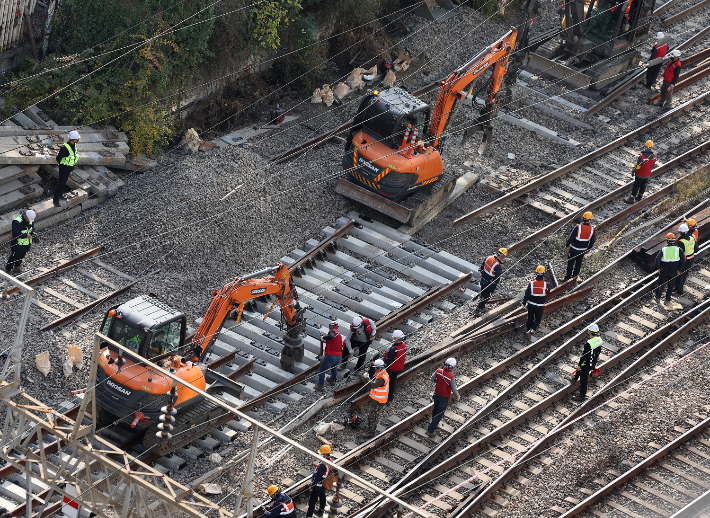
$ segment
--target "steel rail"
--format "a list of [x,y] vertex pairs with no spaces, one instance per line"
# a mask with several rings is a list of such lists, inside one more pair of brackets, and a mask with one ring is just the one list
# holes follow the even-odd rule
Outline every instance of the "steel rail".
[[710,505],[710,489],[700,496],[672,515],[670,518],[695,518]]
[[317,245],[307,252],[288,267],[289,272],[298,275],[298,273],[306,267],[320,254],[330,247],[336,240],[341,238],[354,228],[355,222],[351,220],[341,227],[337,229],[334,233],[320,241]]
[[[578,515],[618,488],[625,483],[650,467],[657,461],[680,447],[703,431],[710,427],[710,416],[665,446],[661,448],[653,454],[624,473],[562,515],[560,518],[569,518]],[[708,501],[702,501],[701,497],[673,515],[676,516],[682,511],[687,510],[693,506],[693,508],[698,508],[696,502],[701,499],[703,507],[707,505]]]
[[[561,228],[566,224],[579,217],[580,213],[593,210],[621,196],[633,187],[634,182],[632,181],[598,198],[574,213],[560,218],[528,236],[522,240],[508,247],[508,251],[515,251],[555,232]],[[710,149],[710,139],[685,152],[675,157],[652,171],[650,178],[654,178],[663,174],[678,166],[684,162],[709,149]],[[638,210],[637,205],[632,205],[631,207],[623,211],[622,214]],[[671,187],[683,179],[680,179],[670,186]],[[707,165],[700,170],[707,170]]]
[[[596,404],[613,388],[623,381],[629,378],[671,344],[672,340],[679,334],[700,323],[710,312],[710,299],[692,308],[673,322],[681,321],[690,317],[692,313],[699,312],[688,321],[663,339],[607,384],[591,398],[574,410],[548,434],[524,454],[520,459],[497,478],[468,505],[460,514],[461,518],[469,516],[474,512],[498,490],[520,471],[525,468],[531,459],[560,436],[569,424]],[[643,339],[645,346],[649,340]]]
[[[544,369],[546,365],[565,353],[567,349],[577,344],[586,333],[586,326],[553,351],[504,390],[452,433],[395,484],[388,489],[393,494],[401,494],[405,490],[402,486],[410,481],[423,467],[436,461],[439,456],[448,450],[480,419],[507,402],[520,390],[522,386]],[[646,277],[570,321],[514,355],[490,368],[475,379],[483,381],[488,379],[527,357],[545,344],[555,340],[575,327],[604,311],[594,322],[602,322],[615,314],[630,303],[640,298],[652,288],[654,283],[654,273]],[[386,503],[364,516],[371,518],[380,517],[393,506]],[[460,460],[459,454],[449,455],[445,465],[453,458]],[[373,500],[372,507],[377,506],[382,499]],[[567,387],[561,391],[569,392],[571,387]],[[470,452],[469,447],[461,451]]]
[[[679,91],[688,86],[710,75],[710,66],[702,66],[692,70],[693,75],[684,79],[680,81],[674,85],[674,92]],[[652,104],[659,101],[661,97],[660,93],[653,96],[648,99],[647,104]]]
[[[102,245],[82,253],[61,263],[36,277],[23,281],[25,284],[30,286],[44,281],[51,277],[55,274],[63,270],[80,263],[98,254],[106,245]],[[18,288],[13,288],[2,293],[3,296],[8,296],[18,291]]]
[[[660,125],[674,117],[694,108],[698,105],[706,102],[710,97],[709,91],[670,110],[653,121],[646,124],[563,166],[525,185],[505,194],[497,199],[453,221],[454,227],[474,217],[480,216],[520,196],[549,183],[553,180],[578,168],[604,155],[609,152],[622,146],[630,140]],[[710,31],[710,26],[706,29]]]
[[663,19],[662,24],[664,26],[666,26],[676,22],[688,16],[699,9],[707,5],[710,5],[710,0],[702,0],[697,3],[675,14]]

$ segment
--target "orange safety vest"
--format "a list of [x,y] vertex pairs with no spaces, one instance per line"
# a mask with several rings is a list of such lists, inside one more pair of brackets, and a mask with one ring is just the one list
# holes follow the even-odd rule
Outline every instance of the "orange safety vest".
[[485,272],[492,277],[495,277],[495,268],[501,263],[493,256],[489,256],[486,260],[484,267]]
[[590,240],[594,232],[594,228],[590,225],[586,225],[578,224],[577,227],[577,235],[576,237],[577,241],[586,242]]
[[544,306],[547,292],[547,283],[542,280],[535,280],[530,282],[531,294],[530,299],[527,303],[535,306]]
[[381,372],[376,375],[375,380],[382,378],[385,380],[385,384],[381,387],[373,387],[370,392],[370,397],[377,402],[383,404],[387,402],[389,391],[389,375],[386,370],[382,370]]

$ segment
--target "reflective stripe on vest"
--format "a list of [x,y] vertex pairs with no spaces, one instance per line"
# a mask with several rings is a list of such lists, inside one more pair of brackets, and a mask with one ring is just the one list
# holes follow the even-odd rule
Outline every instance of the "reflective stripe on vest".
[[593,349],[602,345],[603,344],[603,340],[599,337],[594,337],[590,339],[589,338],[588,343],[592,349]]
[[385,380],[385,384],[381,387],[373,387],[370,392],[370,397],[377,402],[383,404],[387,402],[389,391],[389,376],[386,370],[382,370],[382,371],[376,374],[375,381],[380,378],[382,378]]
[[78,159],[78,151],[76,152],[72,149],[69,143],[65,143],[64,146],[68,149],[69,153],[68,157],[64,157],[60,160],[60,164],[63,165],[73,167],[77,163]]
[[686,258],[692,257],[694,254],[695,240],[692,235],[688,238],[682,238],[678,240],[684,245],[684,254]]
[[484,271],[492,277],[495,277],[495,268],[501,263],[493,256],[489,256],[486,260],[484,266]]
[[676,262],[680,260],[680,249],[676,246],[667,246],[662,249],[662,255],[661,262]]
[[294,511],[294,506],[293,501],[292,501],[289,496],[289,500],[288,503],[280,502],[279,503],[281,504],[282,508],[280,514],[281,515],[287,515]]
[[452,371],[439,368],[436,372],[436,383],[435,394],[447,398],[451,396],[452,391],[451,386],[454,376]]
[[[318,464],[315,471],[314,472],[314,477],[321,465],[326,467],[326,471],[324,475],[323,480],[327,479],[330,475],[331,471],[331,468],[326,464]],[[313,484],[314,487],[322,487],[322,479],[321,481]]]
[[[16,239],[17,245],[30,245],[32,242],[32,238],[27,236],[33,232],[33,224],[29,222],[29,227],[26,229],[21,231],[20,236],[24,235],[26,237],[20,237]],[[18,221],[21,225],[23,221],[23,216],[18,216],[12,221]]]
[[528,304],[536,306],[540,306],[544,307],[545,303],[545,299],[547,291],[547,282],[539,280],[535,280],[530,282],[531,294]]
[[586,242],[590,240],[594,232],[594,228],[590,225],[586,225],[579,224],[577,227],[577,231],[576,240],[582,242]]

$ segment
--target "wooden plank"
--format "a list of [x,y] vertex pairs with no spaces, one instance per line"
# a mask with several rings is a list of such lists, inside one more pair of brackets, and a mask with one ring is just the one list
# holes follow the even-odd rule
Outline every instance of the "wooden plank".
[[710,489],[710,484],[707,484],[701,481],[696,477],[688,474],[686,470],[682,470],[675,467],[665,462],[660,464],[662,468],[676,474],[692,483],[700,486],[706,489]]
[[54,290],[51,288],[47,287],[42,289],[52,296],[69,304],[75,307],[80,308],[84,305]]
[[405,436],[398,436],[398,440],[404,444],[422,453],[429,453],[430,449],[420,443]]
[[65,316],[63,313],[56,309],[34,298],[30,300],[37,306],[42,309],[55,315],[60,317],[60,318]]
[[77,268],[76,271],[89,278],[114,290],[120,289],[118,288],[120,287],[111,282],[99,277],[92,273],[82,268]]
[[685,504],[645,484],[637,481],[632,481],[633,485],[649,493],[654,495],[659,498],[677,507],[682,508]]
[[670,517],[671,513],[663,510],[643,499],[639,498],[632,494],[626,491],[622,491],[621,495],[654,512],[666,518]]
[[693,499],[698,498],[699,494],[688,490],[688,489],[681,486],[672,482],[668,481],[657,474],[649,471],[646,475],[653,479],[686,495]]
[[638,515],[621,505],[615,502],[611,501],[608,502],[608,506],[609,505],[614,508],[631,517],[632,518],[647,518],[640,515]]
[[135,280],[135,277],[129,275],[118,270],[112,266],[107,264],[103,262],[98,259],[94,259],[93,262],[102,268],[107,270],[121,277],[130,281]]

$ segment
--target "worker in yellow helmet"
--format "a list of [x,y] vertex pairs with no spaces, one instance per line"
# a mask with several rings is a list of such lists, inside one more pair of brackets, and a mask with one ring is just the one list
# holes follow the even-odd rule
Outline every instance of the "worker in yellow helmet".
[[541,321],[544,311],[546,297],[550,290],[550,285],[544,280],[545,266],[539,265],[535,271],[536,275],[535,280],[531,281],[526,290],[522,303],[522,305],[528,307],[528,316],[526,324],[526,333],[531,341],[533,340],[533,334],[537,329]]
[[[311,518],[314,514],[316,502],[319,502],[320,508],[316,515],[322,518],[326,504],[326,500],[324,482],[327,486],[327,481],[332,474],[332,468],[328,465],[321,462],[317,466],[311,477],[309,503],[306,515],[307,518]],[[330,455],[332,451],[330,445],[322,445],[318,451],[325,459],[330,460]]]
[[569,248],[566,274],[564,281],[568,280],[579,275],[584,257],[591,249],[594,245],[596,238],[595,230],[591,223],[593,216],[592,212],[588,211],[582,215],[582,222],[574,226],[565,245]]
[[270,506],[268,503],[265,509],[264,515],[268,518],[296,518],[295,506],[291,498],[284,492],[280,491],[279,487],[275,485],[271,485],[266,489],[271,499]]
[[648,140],[645,144],[644,148],[641,152],[632,171],[634,179],[631,196],[624,201],[631,204],[641,201],[657,157],[653,150],[654,144],[653,140]]
[[477,271],[481,273],[480,282],[479,302],[474,312],[474,317],[479,316],[483,311],[486,304],[495,290],[499,279],[502,273],[502,262],[508,253],[507,248],[500,248],[495,254],[486,258]]

